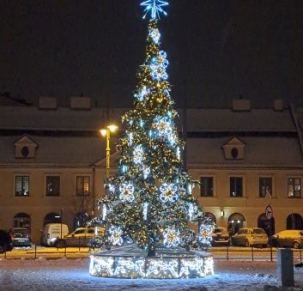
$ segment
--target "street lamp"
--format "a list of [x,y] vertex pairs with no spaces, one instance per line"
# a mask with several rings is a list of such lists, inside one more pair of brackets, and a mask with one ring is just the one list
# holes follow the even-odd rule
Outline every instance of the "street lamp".
[[106,176],[109,177],[110,161],[110,134],[111,132],[115,132],[118,128],[116,125],[110,124],[112,125],[108,125],[105,129],[101,129],[100,132],[102,136],[106,137]]

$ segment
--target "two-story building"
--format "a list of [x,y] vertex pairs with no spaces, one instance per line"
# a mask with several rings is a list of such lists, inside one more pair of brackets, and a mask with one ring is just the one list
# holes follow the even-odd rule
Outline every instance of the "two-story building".
[[[260,226],[271,232],[295,228],[303,229],[303,211],[301,187],[303,175],[303,154],[302,139],[303,109],[292,106],[285,107],[280,100],[275,100],[272,108],[264,109],[252,109],[248,100],[234,100],[231,108],[220,109],[202,108],[180,110],[180,132],[186,139],[186,153],[184,162],[190,175],[201,182],[201,188],[195,188],[193,193],[208,215],[212,216],[218,225],[225,226],[233,233],[243,226]],[[104,195],[103,180],[106,174],[106,142],[98,131],[113,120],[119,127],[119,132],[111,135],[110,143],[111,149],[111,173],[115,173],[114,162],[116,154],[114,145],[123,132],[119,118],[128,110],[124,108],[116,108],[109,110],[92,106],[90,98],[82,97],[71,98],[69,107],[57,107],[56,98],[41,97],[37,106],[0,106],[0,229],[8,229],[14,226],[25,226],[30,229],[34,242],[39,243],[42,226],[49,222],[63,222],[73,229],[88,219],[99,214],[96,204],[97,200]]]

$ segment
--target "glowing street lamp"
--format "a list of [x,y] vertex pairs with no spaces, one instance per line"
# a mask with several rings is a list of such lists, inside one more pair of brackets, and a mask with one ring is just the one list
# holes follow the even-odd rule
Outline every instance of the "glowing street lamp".
[[118,128],[116,125],[110,124],[112,125],[108,125],[105,129],[101,129],[100,132],[102,136],[106,137],[106,176],[109,177],[110,161],[110,134],[111,132],[115,132]]

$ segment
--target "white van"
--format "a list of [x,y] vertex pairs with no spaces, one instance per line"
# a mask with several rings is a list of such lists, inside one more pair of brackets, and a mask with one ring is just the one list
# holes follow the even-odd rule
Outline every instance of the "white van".
[[[54,246],[54,242],[58,239],[62,238],[69,233],[69,230],[67,225],[66,224],[56,223],[50,223],[45,225],[42,231],[41,242],[42,245],[47,246]],[[62,234],[61,232],[62,229]]]

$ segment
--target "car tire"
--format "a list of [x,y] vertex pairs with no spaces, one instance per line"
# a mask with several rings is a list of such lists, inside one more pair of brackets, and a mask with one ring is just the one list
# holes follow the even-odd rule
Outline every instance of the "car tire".
[[55,247],[58,248],[65,248],[66,246],[66,242],[63,240],[57,240],[55,243]]
[[299,249],[300,248],[300,244],[298,242],[294,242],[293,245],[294,250],[295,249]]

